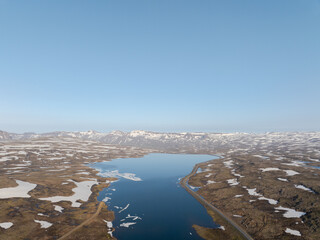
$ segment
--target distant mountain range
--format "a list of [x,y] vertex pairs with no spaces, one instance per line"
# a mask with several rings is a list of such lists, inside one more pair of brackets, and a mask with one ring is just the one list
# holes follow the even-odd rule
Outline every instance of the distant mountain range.
[[203,151],[224,151],[228,149],[264,149],[271,146],[281,145],[282,148],[289,144],[297,148],[306,147],[320,147],[320,132],[277,132],[256,134],[250,133],[163,133],[137,130],[129,132],[115,131],[107,133],[102,133],[94,131],[80,132],[54,132],[38,134],[36,133],[27,133],[19,134],[0,131],[0,141],[11,141],[46,138],[72,138],[77,139],[97,141],[110,144],[130,146],[160,150],[172,150],[187,151],[192,150],[192,152]]

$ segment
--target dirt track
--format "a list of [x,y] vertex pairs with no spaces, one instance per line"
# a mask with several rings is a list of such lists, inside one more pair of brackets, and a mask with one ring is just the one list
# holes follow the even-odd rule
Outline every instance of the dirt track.
[[189,178],[194,175],[197,171],[201,164],[196,164],[192,171],[192,172],[183,178],[181,179],[180,183],[182,186],[184,188],[196,199],[203,205],[206,207],[210,208],[210,209],[218,214],[236,229],[237,229],[245,239],[250,240],[255,240],[247,233],[237,224],[226,216],[218,209],[211,204],[198,194],[194,191],[189,188],[187,183],[188,183]]
[[59,238],[58,240],[64,240],[66,239],[73,233],[84,226],[89,224],[98,216],[101,211],[102,207],[104,206],[104,202],[100,202],[97,210],[93,215],[81,224]]

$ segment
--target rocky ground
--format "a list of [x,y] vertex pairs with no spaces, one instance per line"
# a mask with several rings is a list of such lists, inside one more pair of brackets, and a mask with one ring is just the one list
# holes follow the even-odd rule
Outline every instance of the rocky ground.
[[[320,239],[320,183],[319,178],[320,170],[319,168],[320,164],[318,151],[299,150],[299,155],[293,151],[272,151],[270,148],[269,151],[226,153],[220,159],[212,161],[202,166],[200,171],[189,180],[190,186],[199,187],[198,193],[229,217],[241,226],[255,239]],[[213,231],[208,229],[207,234]],[[213,239],[209,237],[206,239]]]
[[[135,157],[140,157],[149,152],[132,147],[120,147],[89,141],[70,139],[66,138],[62,139],[49,138],[51,139],[38,139],[16,142],[10,142],[0,143],[0,239],[14,240],[21,239],[57,239],[82,223],[96,212],[98,204],[97,198],[99,191],[108,186],[110,181],[116,180],[97,176],[97,172],[86,165],[92,162],[107,161],[114,158]],[[100,214],[88,225],[75,232],[68,239],[112,239],[112,221],[114,217],[113,213],[104,206]]]
[[[11,134],[0,131],[0,171],[0,239],[58,239],[82,223],[96,212],[98,203],[97,196],[101,189],[108,186],[110,179],[98,176],[96,171],[86,165],[92,162],[107,161],[114,158],[129,157],[140,157],[150,152],[193,153],[219,155],[221,158],[202,165],[200,170],[189,180],[189,185],[199,188],[198,193],[239,225],[255,239],[320,239],[320,209],[319,202],[320,184],[319,179],[320,169],[320,133],[277,133],[253,134],[237,133],[233,134],[197,133],[154,133],[142,131],[134,131],[129,133],[117,132],[106,134],[91,132],[70,133],[61,132],[45,134]],[[113,213],[104,206],[101,213],[88,225],[75,232],[69,239],[112,239],[112,227]],[[219,229],[207,229],[200,226],[193,226],[204,239],[242,239],[235,230],[215,213],[208,210],[213,219],[223,227]],[[154,150],[144,150],[139,147]]]

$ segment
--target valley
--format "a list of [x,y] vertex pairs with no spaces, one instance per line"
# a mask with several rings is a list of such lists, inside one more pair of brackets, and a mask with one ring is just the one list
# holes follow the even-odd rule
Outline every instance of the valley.
[[[155,133],[143,131],[100,133],[90,131],[81,133],[61,132],[42,134],[12,134],[0,131],[0,179],[0,237],[6,239],[79,239],[113,239],[121,224],[127,225],[116,218],[116,198],[111,200],[113,205],[107,199],[103,202],[100,195],[104,190],[106,194],[112,183],[122,178],[127,181],[137,180],[144,174],[137,169],[124,174],[115,169],[106,174],[93,167],[93,164],[113,163],[112,159],[133,161],[123,165],[134,169],[136,159],[152,154],[192,154],[198,156],[205,154],[219,157],[213,160],[199,161],[190,165],[182,177],[191,172],[197,162],[198,169],[188,179],[188,187],[234,222],[254,239],[319,239],[320,219],[319,193],[320,189],[319,179],[320,169],[320,132],[302,133],[277,133],[255,134],[236,133],[232,134],[204,133]],[[209,227],[204,224],[197,224],[195,220],[192,226],[198,235],[205,239],[243,239],[237,229],[211,209],[207,208],[208,213],[217,227]],[[128,234],[139,226],[128,226]],[[179,166],[185,166],[182,161]],[[97,215],[98,208],[102,209]],[[113,224],[118,221],[118,225]]]

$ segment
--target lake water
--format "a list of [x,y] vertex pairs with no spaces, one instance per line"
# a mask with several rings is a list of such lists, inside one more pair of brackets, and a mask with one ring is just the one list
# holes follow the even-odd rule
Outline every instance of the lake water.
[[90,165],[92,167],[100,170],[102,176],[110,176],[119,177],[118,181],[111,183],[111,186],[101,191],[98,197],[98,201],[105,201],[111,211],[115,211],[115,220],[113,223],[115,230],[112,234],[119,239],[141,240],[148,239],[158,240],[169,239],[201,239],[192,228],[192,224],[213,228],[219,227],[207,213],[205,208],[184,189],[179,184],[179,178],[183,177],[191,172],[195,164],[217,158],[216,156],[204,155],[180,154],[149,154],[142,158],[115,159],[110,162],[103,162]]

